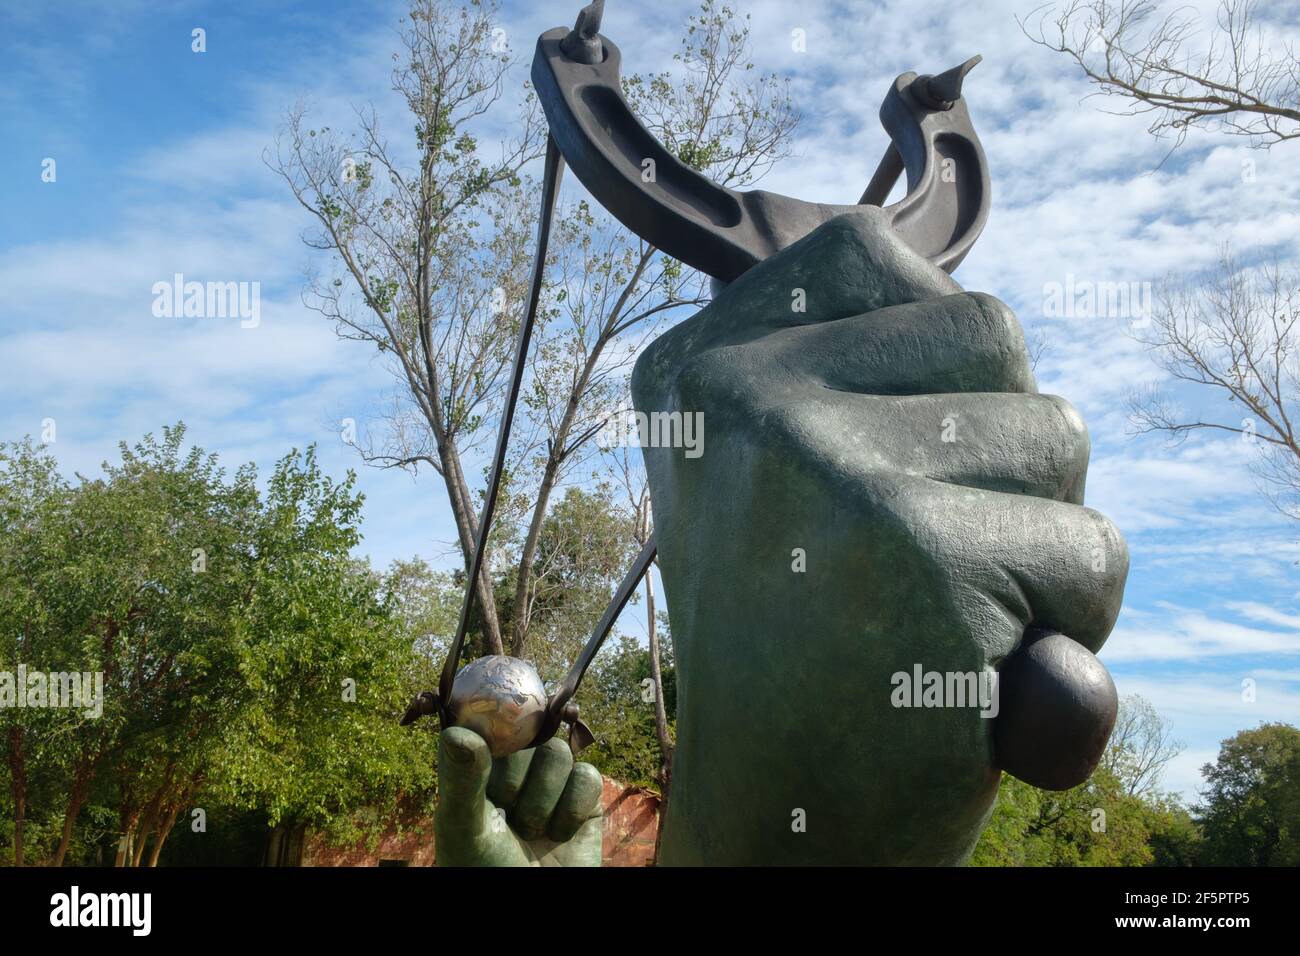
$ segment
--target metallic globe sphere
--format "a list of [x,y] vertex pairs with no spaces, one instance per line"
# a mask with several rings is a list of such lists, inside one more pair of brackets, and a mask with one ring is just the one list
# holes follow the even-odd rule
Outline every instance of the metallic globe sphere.
[[527,747],[541,729],[548,700],[542,681],[533,665],[525,660],[508,656],[494,655],[476,659],[456,674],[447,708],[453,724],[473,730],[485,739],[494,758],[504,756]]

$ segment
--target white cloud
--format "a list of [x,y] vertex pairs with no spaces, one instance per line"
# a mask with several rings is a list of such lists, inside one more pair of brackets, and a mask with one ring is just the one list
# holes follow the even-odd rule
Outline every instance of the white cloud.
[[1292,631],[1300,632],[1300,615],[1284,613],[1276,608],[1252,602],[1228,602],[1225,607],[1248,619],[1280,626]]
[[1300,629],[1277,630],[1254,627],[1212,616],[1204,611],[1168,607],[1164,618],[1146,619],[1132,625],[1123,617],[1107,643],[1102,657],[1109,663],[1141,661],[1156,662],[1176,662],[1266,654],[1285,655],[1300,654]]

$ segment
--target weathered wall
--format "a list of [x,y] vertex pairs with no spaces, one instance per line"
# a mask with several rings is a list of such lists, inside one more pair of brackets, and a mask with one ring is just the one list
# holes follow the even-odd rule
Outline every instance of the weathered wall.
[[652,865],[654,861],[660,799],[657,794],[640,788],[627,787],[609,778],[604,778],[603,802],[605,817],[602,856],[603,866],[641,866]]

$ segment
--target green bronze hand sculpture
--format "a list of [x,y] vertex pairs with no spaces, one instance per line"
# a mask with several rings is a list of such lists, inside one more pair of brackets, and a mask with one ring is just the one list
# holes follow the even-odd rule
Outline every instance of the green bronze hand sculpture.
[[[1000,776],[995,744],[998,701],[925,704],[899,687],[921,673],[969,675],[980,685],[1039,628],[1063,632],[1049,638],[1076,670],[1063,674],[1066,706],[1077,690],[1113,696],[1113,686],[1094,657],[1118,616],[1127,569],[1126,546],[1113,524],[1081,504],[1090,443],[1079,415],[1060,398],[1037,394],[1019,325],[1008,308],[988,295],[970,294],[891,231],[879,208],[865,207],[826,223],[742,275],[705,309],[655,340],[636,364],[632,389],[638,411],[702,415],[703,455],[663,446],[644,449],[677,664],[678,738],[660,862],[667,864],[958,864],[968,857],[992,808]],[[1029,741],[1053,739],[1053,713],[1028,713]]]
[[[644,351],[633,374],[633,400],[657,436],[644,453],[657,524],[564,681],[548,697],[525,661],[495,657],[457,671],[474,592],[470,587],[437,693],[420,694],[402,722],[436,713],[443,727],[437,831],[440,863],[599,864],[599,777],[550,738],[564,722],[577,750],[592,740],[572,698],[588,665],[658,550],[677,657],[678,736],[661,862],[672,864],[955,864],[967,859],[992,808],[1002,770],[1045,789],[1066,789],[1087,779],[1106,745],[1118,705],[1114,684],[1096,657],[1118,614],[1128,565],[1124,541],[1108,520],[1081,506],[1090,444],[1081,419],[1062,399],[1037,394],[1019,325],[1003,303],[964,291],[949,276],[981,233],[989,210],[989,173],[961,91],[977,57],[938,75],[901,74],[880,108],[891,143],[858,206],[826,205],[768,193],[727,191],[682,164],[639,123],[621,93],[619,50],[599,32],[604,0],[594,0],[569,32],[560,27],[539,37],[532,75],[550,127],[537,252],[527,310],[468,580],[477,582],[539,294],[556,191],[566,159],[585,186],[632,232],[715,279],[716,300]],[[705,447],[661,442],[689,417]],[[891,206],[882,205],[905,172],[908,193]],[[659,175],[641,175],[647,157]]]
[[473,731],[463,727],[449,727],[441,733],[438,751],[439,799],[435,815],[435,843],[438,866],[600,866],[602,845],[601,776],[591,764],[575,763],[567,743],[555,737],[539,747],[521,750],[493,761],[486,742]]
[[[1000,774],[995,729],[1009,698],[918,705],[921,694],[900,694],[898,675],[933,673],[986,678],[1045,628],[1091,681],[1100,669],[1093,658],[1118,616],[1127,569],[1127,549],[1113,524],[1081,505],[1090,443],[1082,421],[1065,400],[1036,393],[1019,325],[1006,307],[987,295],[971,294],[897,238],[873,207],[828,222],[726,287],[712,304],[653,343],[637,364],[632,386],[639,411],[703,415],[703,455],[668,446],[644,449],[677,661],[678,737],[662,864],[958,864],[966,860],[991,810]],[[485,743],[468,729],[453,727],[442,732],[437,832],[439,864],[600,863],[599,776],[558,740],[492,762]],[[1057,715],[1030,711],[1030,732],[1051,741]]]

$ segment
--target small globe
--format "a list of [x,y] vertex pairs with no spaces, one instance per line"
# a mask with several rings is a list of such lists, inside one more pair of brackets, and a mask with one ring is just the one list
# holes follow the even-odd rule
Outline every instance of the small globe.
[[493,757],[501,757],[525,748],[534,740],[542,725],[548,701],[543,682],[532,664],[522,659],[500,655],[492,655],[476,659],[457,673],[452,688],[448,708],[453,724],[473,730],[485,739]]

